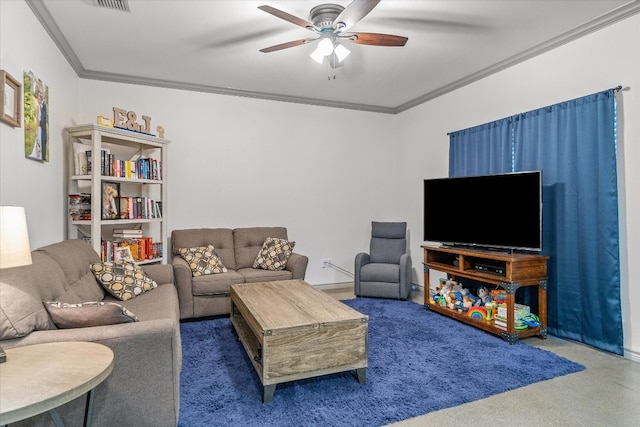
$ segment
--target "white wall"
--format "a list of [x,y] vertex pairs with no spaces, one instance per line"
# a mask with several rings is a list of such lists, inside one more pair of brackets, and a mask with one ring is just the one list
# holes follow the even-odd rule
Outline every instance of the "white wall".
[[168,225],[170,230],[197,227],[285,226],[296,245],[295,250],[310,257],[306,279],[314,285],[350,281],[350,277],[330,268],[321,268],[321,259],[330,258],[342,268],[353,272],[354,253],[368,248],[371,220],[395,220],[396,204],[396,139],[393,130],[394,117],[387,115],[149,87],[83,80],[80,85],[81,111],[74,119],[79,123],[94,123],[98,114],[111,117],[114,106],[152,117],[151,128],[162,125],[169,140],[169,162],[166,169],[169,178]]
[[[628,88],[619,94],[619,181],[622,276],[621,294],[623,306],[624,345],[627,354],[640,360],[640,331],[632,326],[640,324],[640,287],[635,285],[640,282],[640,266],[636,261],[640,255],[640,194],[635,187],[640,180],[640,169],[634,166],[640,162],[640,120],[640,55],[640,14],[626,20],[453,92],[401,114],[397,128],[402,142],[399,173],[399,211],[405,214],[413,231],[412,259],[422,261],[420,244],[422,233],[422,180],[426,178],[448,176],[448,140],[447,133],[621,85]],[[450,200],[442,203],[464,208],[463,201]]]
[[26,210],[32,249],[64,239],[63,225],[66,218],[62,171],[63,157],[61,134],[63,127],[69,124],[77,108],[78,78],[26,4],[21,1],[0,1],[0,68],[8,72],[19,81],[23,82],[23,71],[31,70],[48,85],[50,99],[49,114],[50,161],[42,163],[24,157],[24,127],[13,128],[0,121],[0,204],[24,206]]

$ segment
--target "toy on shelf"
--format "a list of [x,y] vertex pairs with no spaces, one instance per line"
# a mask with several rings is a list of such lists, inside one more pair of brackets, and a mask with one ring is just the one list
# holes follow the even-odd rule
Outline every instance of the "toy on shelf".
[[476,306],[471,308],[467,311],[467,316],[474,319],[481,320],[486,320],[487,318],[487,312],[485,308],[483,307]]
[[478,306],[483,306],[490,302],[491,302],[491,297],[489,292],[487,288],[483,286],[480,286],[477,290],[477,294],[478,298],[476,302],[477,307]]

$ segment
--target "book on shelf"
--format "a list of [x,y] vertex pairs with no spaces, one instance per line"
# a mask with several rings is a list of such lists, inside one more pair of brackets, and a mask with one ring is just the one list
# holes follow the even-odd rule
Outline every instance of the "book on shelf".
[[119,228],[115,228],[114,230],[113,228],[113,233],[122,233],[133,234],[137,235],[142,236],[142,230],[140,229],[131,229]]
[[102,261],[112,261],[116,260],[114,257],[117,248],[128,247],[131,253],[134,262],[139,262],[163,258],[163,244],[158,242],[153,242],[153,239],[149,237],[139,237],[137,238],[119,240],[103,240],[102,243],[101,257]]
[[120,219],[157,219],[162,218],[161,211],[161,202],[145,197],[120,196],[118,201],[120,209]]
[[114,229],[112,233],[113,237],[116,238],[129,239],[133,239],[142,237],[142,230],[140,229]]
[[506,330],[507,328],[507,324],[506,320],[502,320],[497,318],[494,318],[494,326],[498,328]]
[[78,194],[68,194],[69,202],[69,213],[71,220],[91,220],[91,193],[80,193]]
[[149,180],[162,180],[162,161],[152,158],[145,158],[119,159],[106,148],[101,149],[99,159],[93,159],[93,153],[89,145],[77,143],[74,143],[74,151],[73,158],[75,175],[86,175],[91,174],[93,167],[100,167],[101,176],[109,176],[125,178],[133,178]]

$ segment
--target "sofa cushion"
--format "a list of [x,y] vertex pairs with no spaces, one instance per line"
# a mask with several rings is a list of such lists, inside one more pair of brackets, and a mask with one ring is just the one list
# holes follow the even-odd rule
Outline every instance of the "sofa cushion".
[[137,322],[138,320],[136,316],[124,307],[117,303],[100,301],[102,302],[89,302],[77,304],[70,304],[58,302],[45,302],[43,303],[51,318],[57,327],[61,329],[87,327],[109,325],[122,323]]
[[289,280],[293,279],[293,273],[288,270],[282,270],[274,271],[261,269],[247,268],[238,270],[238,273],[243,276],[245,283],[252,283],[274,281]]
[[42,300],[56,300],[61,298],[71,302],[80,302],[73,292],[66,289],[66,283],[62,270],[49,256],[41,252],[33,251],[32,256],[32,265],[4,269],[0,269],[0,339],[11,339],[25,336],[35,330],[44,330],[56,328],[42,304]]
[[[253,268],[253,264],[267,237],[284,239],[288,239],[287,233],[287,229],[283,227],[249,227],[247,228],[237,228],[233,230],[233,234],[235,253],[235,270],[246,268]],[[227,263],[227,268],[231,268]]]
[[158,286],[156,282],[146,275],[140,267],[132,263],[122,262],[103,262],[90,264],[90,267],[99,282],[104,286],[107,291],[115,297],[123,301],[131,299]]
[[285,269],[287,261],[292,252],[295,242],[289,242],[289,240],[270,237],[267,237],[264,242],[253,264],[253,268],[261,268],[267,270],[276,271]]
[[202,228],[196,229],[173,230],[171,234],[171,245],[173,255],[179,255],[178,249],[214,245],[216,252],[227,269],[236,270],[236,265],[234,251],[234,241],[233,230],[225,228]]
[[227,272],[227,269],[222,262],[217,254],[213,245],[209,245],[205,246],[188,248],[179,248],[178,252],[188,263],[194,277],[196,276],[223,273]]
[[193,277],[192,282],[192,294],[195,296],[211,296],[228,295],[230,291],[230,286],[234,284],[245,283],[243,276],[234,271],[230,271],[224,273],[213,275]]
[[67,240],[42,247],[33,252],[44,253],[56,262],[62,271],[66,282],[66,289],[79,298],[79,301],[61,297],[40,300],[43,301],[50,301],[52,300],[66,302],[101,301],[104,297],[104,291],[98,283],[88,267],[92,263],[100,262],[99,256],[87,242],[79,239]]

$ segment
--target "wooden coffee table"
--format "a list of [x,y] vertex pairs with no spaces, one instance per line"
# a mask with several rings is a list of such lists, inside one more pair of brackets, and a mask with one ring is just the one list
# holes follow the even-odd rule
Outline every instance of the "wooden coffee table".
[[318,290],[301,280],[289,280],[261,283],[239,284],[231,286],[231,323],[250,358],[263,386],[263,402],[267,403],[271,401],[278,383],[351,370],[355,370],[358,382],[366,381],[368,317]]
[[5,363],[0,364],[0,425],[4,425],[22,420],[48,411],[55,425],[60,426],[64,424],[54,409],[86,393],[87,396],[84,425],[88,427],[91,423],[94,389],[109,376],[112,370],[114,355],[111,349],[101,344],[90,342],[53,342],[6,349],[7,359]]

